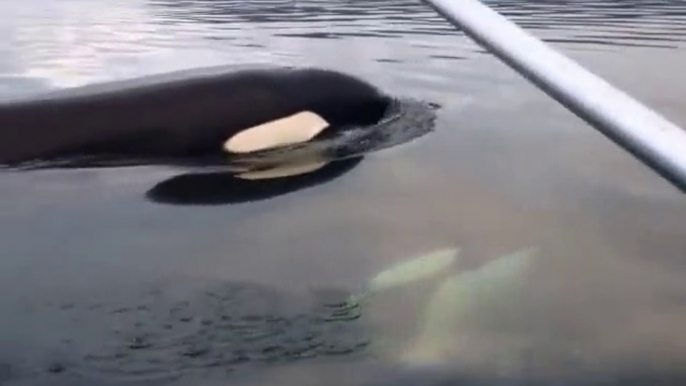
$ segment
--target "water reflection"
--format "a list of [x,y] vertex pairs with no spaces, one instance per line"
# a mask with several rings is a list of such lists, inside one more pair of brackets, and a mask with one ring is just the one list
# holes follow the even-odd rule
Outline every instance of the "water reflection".
[[[3,38],[5,43],[0,62],[0,73],[23,77],[30,82],[45,82],[60,87],[214,64],[262,62],[299,65],[305,62],[336,68],[348,67],[336,60],[340,55],[359,62],[358,72],[385,78],[389,77],[370,62],[378,62],[409,83],[432,81],[432,88],[445,87],[446,69],[460,59],[460,68],[469,68],[463,60],[483,55],[484,51],[467,39],[420,1],[406,0],[339,1],[295,0],[212,1],[130,0],[109,6],[77,0],[59,3],[42,0],[29,0],[20,4],[0,3],[0,12],[6,15]],[[623,47],[675,48],[682,46],[686,35],[684,2],[675,1],[605,0],[555,1],[492,1],[491,5],[545,40],[586,51],[617,50]],[[387,65],[405,63],[408,68]],[[21,86],[6,85],[15,90]],[[343,39],[347,44],[336,44]]]
[[201,173],[185,174],[173,177],[157,184],[146,193],[146,197],[155,202],[180,205],[212,205],[246,203],[271,198],[324,183],[337,178],[348,172],[360,163],[363,158],[359,157],[330,163],[322,168],[309,173],[291,177],[252,181],[238,178],[233,173]]
[[[214,38],[240,40],[241,36],[233,33],[249,25],[249,29],[270,31],[273,36],[341,39],[347,37],[370,37],[405,38],[409,35],[444,35],[454,33],[454,28],[422,2],[410,0],[380,0],[360,1],[340,0],[332,2],[317,0],[255,0],[246,2],[235,0],[205,1],[183,1],[151,0],[149,4],[161,23],[181,24],[185,22],[200,23],[214,30],[211,34]],[[522,1],[517,0],[493,0],[486,3],[527,29],[554,31],[554,37],[543,32],[542,39],[552,42],[599,45],[634,46],[675,48],[686,39],[686,5],[681,1],[603,0],[561,1],[549,0]]]

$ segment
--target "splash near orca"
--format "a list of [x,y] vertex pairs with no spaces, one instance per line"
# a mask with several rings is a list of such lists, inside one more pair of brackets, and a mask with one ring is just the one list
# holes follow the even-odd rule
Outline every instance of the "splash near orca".
[[[97,84],[0,102],[0,165],[21,169],[69,167],[114,167],[155,164],[206,168],[215,167],[252,180],[285,176],[298,171],[313,172],[330,162],[353,158],[409,141],[433,130],[436,107],[418,100],[395,98],[384,93],[369,83],[349,75],[325,69],[284,67],[241,69],[230,67],[213,67],[183,71],[131,80]],[[270,171],[280,167],[287,171]]]

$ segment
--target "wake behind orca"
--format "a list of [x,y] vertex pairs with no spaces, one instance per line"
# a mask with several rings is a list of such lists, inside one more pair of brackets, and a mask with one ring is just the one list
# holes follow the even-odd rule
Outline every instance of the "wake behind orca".
[[[431,105],[418,101],[391,97],[367,82],[349,75],[325,69],[281,67],[237,69],[231,66],[188,70],[136,79],[84,86],[0,102],[0,165],[24,168],[116,166],[155,164],[233,167],[241,171],[265,168],[285,163],[307,163],[314,159],[331,161],[354,157],[409,141],[432,130],[435,116]],[[309,141],[242,154],[230,154],[221,147],[223,143],[245,129],[304,111],[314,112],[329,123],[329,127]]]

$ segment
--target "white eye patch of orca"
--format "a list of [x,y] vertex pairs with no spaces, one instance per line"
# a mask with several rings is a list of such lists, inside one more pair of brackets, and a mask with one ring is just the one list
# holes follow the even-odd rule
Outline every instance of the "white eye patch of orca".
[[309,141],[329,126],[328,122],[317,114],[310,111],[303,111],[292,115],[245,129],[236,134],[225,141],[223,147],[225,151],[232,153],[246,153]]

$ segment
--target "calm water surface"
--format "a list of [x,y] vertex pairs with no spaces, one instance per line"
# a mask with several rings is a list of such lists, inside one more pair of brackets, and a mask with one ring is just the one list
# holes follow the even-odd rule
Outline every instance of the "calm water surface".
[[[64,171],[4,172],[0,178],[0,385],[132,384],[223,385],[374,385],[499,384],[531,378],[569,382],[556,384],[672,384],[686,367],[686,206],[682,194],[497,61],[418,2],[401,0],[333,1],[25,0],[0,2],[0,94],[7,96],[208,65],[267,63],[327,67],[363,77],[393,94],[420,98],[441,104],[436,133],[406,145],[371,155],[353,169],[327,183],[267,200],[231,205],[172,205],[146,200],[146,191],[180,171],[154,167]],[[686,123],[686,3],[677,0],[527,1],[489,1],[490,5],[681,125]],[[440,279],[397,290],[374,299],[356,316],[324,324],[315,315],[358,312],[311,310],[324,297],[340,298],[363,287],[369,278],[393,263],[449,245],[463,248],[460,270],[477,267],[500,256],[526,247],[538,247],[541,255],[516,291],[505,291],[499,302],[479,304],[467,323],[456,320],[443,340],[449,345],[421,370],[402,361],[401,353],[414,342],[424,310]],[[221,312],[242,320],[253,336],[224,335]],[[266,325],[280,318],[287,326],[270,335]],[[293,350],[312,341],[308,354],[297,360]],[[299,318],[288,313],[303,306]],[[235,353],[241,344],[250,352]]]

